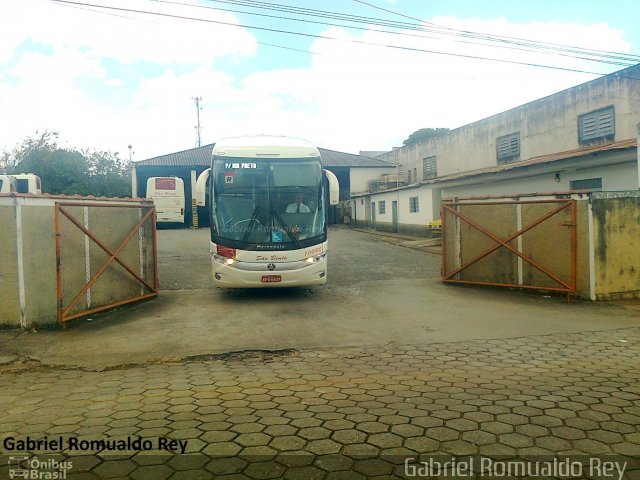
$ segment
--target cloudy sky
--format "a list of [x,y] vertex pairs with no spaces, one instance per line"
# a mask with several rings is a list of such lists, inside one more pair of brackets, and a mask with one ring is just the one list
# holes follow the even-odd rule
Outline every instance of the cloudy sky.
[[638,59],[600,54],[595,62],[592,49],[640,56],[640,36],[636,1],[612,0],[606,3],[571,0],[278,0],[274,1],[240,0],[86,0],[63,2],[48,0],[13,0],[0,3],[0,150],[11,148],[26,137],[45,130],[59,132],[62,146],[114,151],[128,159],[131,144],[134,161],[194,147],[197,142],[195,97],[200,97],[201,142],[205,145],[225,136],[266,133],[303,137],[324,148],[356,153],[361,150],[387,150],[401,143],[411,132],[424,127],[458,127],[620,69]]

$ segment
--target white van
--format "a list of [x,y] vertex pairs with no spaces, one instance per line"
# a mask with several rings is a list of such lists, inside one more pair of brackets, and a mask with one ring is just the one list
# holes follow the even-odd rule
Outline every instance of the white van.
[[184,223],[185,197],[183,180],[178,177],[150,177],[147,181],[146,197],[153,200],[156,210],[157,223]]
[[26,174],[22,174],[0,175],[0,193],[8,193],[12,192],[19,193],[29,193],[42,194],[40,177],[31,173]]

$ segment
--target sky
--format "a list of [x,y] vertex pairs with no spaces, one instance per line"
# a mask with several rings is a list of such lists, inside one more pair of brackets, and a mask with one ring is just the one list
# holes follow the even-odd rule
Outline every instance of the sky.
[[[606,3],[571,0],[273,0],[77,0],[17,0],[0,2],[0,151],[9,150],[26,138],[44,131],[58,132],[61,147],[117,152],[122,159],[140,160],[195,147],[198,141],[196,122],[200,118],[200,141],[204,145],[228,136],[272,134],[306,138],[319,147],[353,153],[365,150],[388,151],[420,128],[459,127],[621,69],[640,60],[623,57],[623,65],[594,61],[585,48],[640,56],[640,17],[634,0],[612,0]],[[565,46],[550,53],[548,47]],[[201,98],[198,113],[195,98]]]

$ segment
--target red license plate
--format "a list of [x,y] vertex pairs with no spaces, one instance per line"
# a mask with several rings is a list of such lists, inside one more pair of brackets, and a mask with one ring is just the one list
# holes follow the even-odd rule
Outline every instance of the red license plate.
[[263,275],[262,278],[262,283],[272,283],[281,282],[281,275]]

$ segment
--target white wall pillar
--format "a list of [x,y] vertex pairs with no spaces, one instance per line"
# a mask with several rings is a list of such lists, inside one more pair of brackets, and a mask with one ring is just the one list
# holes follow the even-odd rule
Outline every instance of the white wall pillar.
[[137,198],[138,194],[137,187],[137,173],[135,167],[131,167],[131,173],[132,191],[131,189],[132,194],[132,198]]

